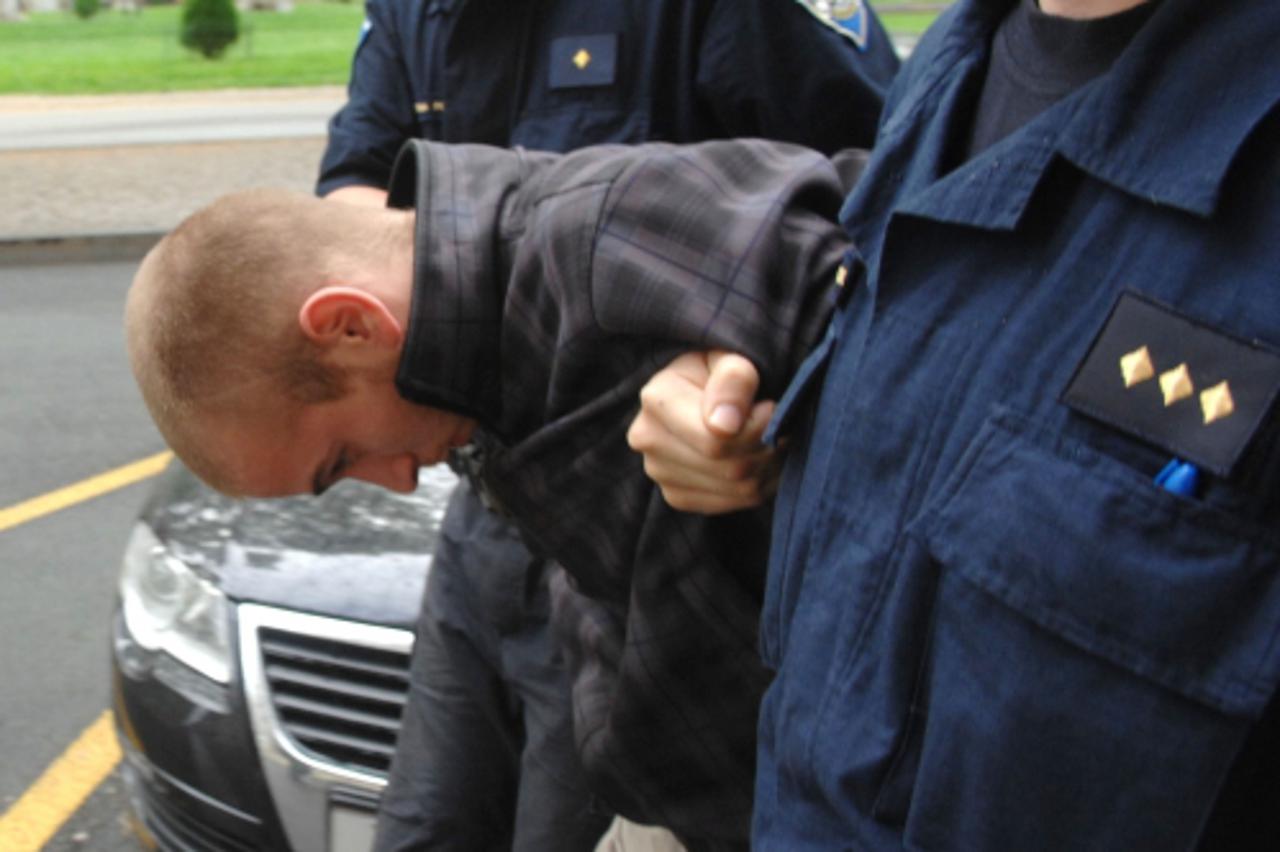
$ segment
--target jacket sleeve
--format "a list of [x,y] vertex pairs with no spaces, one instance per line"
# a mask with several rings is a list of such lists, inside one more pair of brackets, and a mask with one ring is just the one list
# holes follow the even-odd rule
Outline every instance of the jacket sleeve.
[[762,393],[777,394],[825,328],[831,307],[833,282],[848,243],[836,220],[852,171],[839,171],[831,160],[805,148],[760,140],[737,140],[657,149],[633,165],[613,184],[595,240],[589,292],[595,321],[602,331],[666,349],[725,348],[748,356],[761,371]]
[[709,16],[701,48],[697,78],[699,95],[729,136],[756,136],[795,142],[829,154],[846,147],[872,147],[885,94],[900,64],[892,43],[869,4],[860,2],[859,38],[818,16],[807,0],[717,0]]
[[690,145],[597,146],[562,155],[471,145],[447,145],[414,140],[406,144],[390,184],[390,207],[416,207],[414,328],[402,360],[414,362],[415,382],[429,404],[466,410],[508,441],[519,441],[561,419],[573,420],[606,397],[634,406],[633,394],[657,369],[688,349],[724,348],[748,356],[762,373],[761,394],[776,396],[824,331],[833,303],[836,274],[851,244],[837,221],[843,198],[865,159],[858,151],[834,159],[788,143],[746,138]]
[[322,158],[316,190],[321,196],[344,186],[359,185],[383,188],[387,185],[394,159],[404,140],[417,136],[409,72],[406,67],[399,33],[403,24],[395,19],[392,3],[387,0],[368,0],[365,20],[357,42],[348,89],[348,101],[329,121],[327,145]]
[[525,155],[525,180],[505,198],[503,215],[510,255],[501,344],[503,397],[500,433],[520,439],[554,421],[581,416],[581,408],[605,395],[622,394],[627,404],[651,374],[685,350],[721,348],[745,354],[761,371],[761,393],[775,399],[826,327],[836,273],[849,243],[836,219],[848,185],[857,173],[811,150],[767,140],[720,140],[691,145],[608,146],[583,149],[557,158]]

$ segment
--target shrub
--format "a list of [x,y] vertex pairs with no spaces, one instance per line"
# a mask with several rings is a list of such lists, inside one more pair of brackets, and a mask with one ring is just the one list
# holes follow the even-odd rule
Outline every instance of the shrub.
[[221,56],[227,47],[237,39],[239,34],[239,19],[232,0],[185,0],[182,12],[180,39],[184,46],[198,51],[207,58],[213,59]]
[[73,8],[76,15],[82,19],[87,19],[98,13],[101,9],[101,4],[100,0],[74,0]]

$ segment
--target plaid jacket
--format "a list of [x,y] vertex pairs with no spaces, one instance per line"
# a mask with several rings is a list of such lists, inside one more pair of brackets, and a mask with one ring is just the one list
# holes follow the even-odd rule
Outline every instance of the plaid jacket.
[[574,667],[575,728],[584,768],[602,798],[629,818],[669,826],[695,849],[742,846],[748,837],[754,774],[757,709],[769,675],[758,659],[757,637],[769,532],[768,509],[711,519],[670,510],[624,441],[644,381],[677,355],[692,349],[724,348],[746,354],[760,368],[763,396],[775,398],[827,325],[832,284],[848,245],[835,220],[850,178],[819,153],[758,139],[688,145],[602,146],[563,155],[414,141],[407,143],[394,168],[390,204],[417,210],[414,296],[397,382],[401,394],[415,402],[464,413],[480,420],[484,487],[521,528],[534,549],[558,559],[572,579],[556,586],[556,618]]

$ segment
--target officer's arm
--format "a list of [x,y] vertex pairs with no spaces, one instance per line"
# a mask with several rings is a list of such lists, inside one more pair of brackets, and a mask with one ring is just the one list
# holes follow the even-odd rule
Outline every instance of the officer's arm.
[[348,89],[348,101],[329,121],[327,144],[321,162],[316,190],[319,195],[328,196],[338,189],[349,186],[385,187],[396,155],[404,141],[415,136],[417,131],[412,95],[404,65],[411,58],[403,56],[403,35],[390,3],[372,0],[366,4],[366,20],[358,39]]
[[704,514],[718,514],[761,505],[775,490],[780,456],[760,443],[775,403],[755,401],[759,378],[755,367],[744,357],[722,352],[692,352],[681,356],[652,377],[641,392],[641,409],[627,433],[630,447],[643,455],[646,474],[659,486],[666,501],[676,509]]
[[323,196],[328,200],[335,200],[357,205],[379,207],[385,207],[388,194],[386,190],[374,187],[351,184],[339,188]]

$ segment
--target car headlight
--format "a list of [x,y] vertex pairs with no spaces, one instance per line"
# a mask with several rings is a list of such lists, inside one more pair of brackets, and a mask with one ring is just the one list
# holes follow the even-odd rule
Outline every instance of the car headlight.
[[139,523],[135,526],[125,551],[120,586],[123,613],[126,625],[137,645],[148,651],[162,651],[215,682],[227,685],[231,677],[230,649],[228,634],[228,605],[224,593],[168,551],[146,524]]

